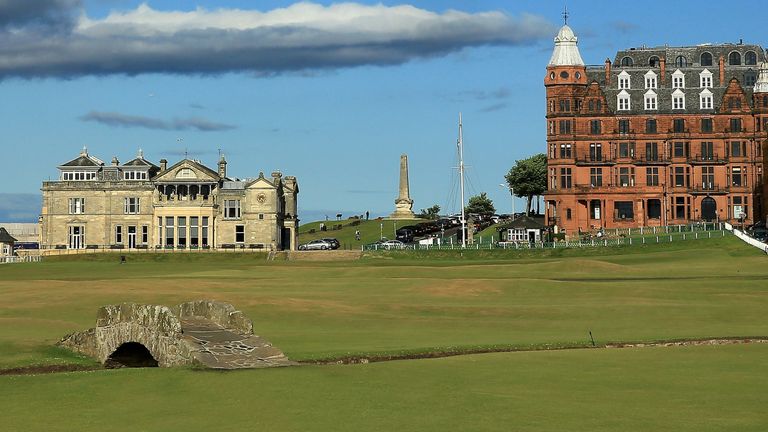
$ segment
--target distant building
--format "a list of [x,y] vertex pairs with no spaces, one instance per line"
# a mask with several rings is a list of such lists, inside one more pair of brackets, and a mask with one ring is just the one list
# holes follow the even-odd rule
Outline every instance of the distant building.
[[694,221],[723,221],[751,223],[766,215],[763,200],[763,147],[768,136],[768,66],[761,46],[740,43],[676,47],[634,48],[618,52],[613,60],[607,59],[602,66],[586,66],[577,48],[577,37],[567,24],[559,30],[545,79],[548,159],[547,224],[556,226],[570,236],[591,229],[685,224]]
[[227,177],[226,160],[222,156],[215,171],[195,160],[184,159],[169,167],[164,159],[157,165],[145,159],[141,152],[132,160],[121,165],[115,157],[108,166],[84,149],[78,157],[59,166],[59,180],[42,182],[43,195],[40,236],[41,249],[72,249],[169,249],[184,250],[206,248],[293,250],[297,244],[297,204],[298,184],[294,177],[275,172],[267,179],[262,173],[255,179],[238,180]]
[[14,252],[14,246],[16,239],[10,235],[6,229],[0,226],[0,257],[13,256]]
[[497,229],[499,236],[501,242],[530,243],[539,242],[543,240],[543,233],[545,226],[533,218],[526,216],[522,216],[507,223],[501,224]]

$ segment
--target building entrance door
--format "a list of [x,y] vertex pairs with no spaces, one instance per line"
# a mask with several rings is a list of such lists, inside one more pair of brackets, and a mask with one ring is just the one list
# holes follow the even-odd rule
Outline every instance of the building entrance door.
[[128,226],[128,249],[132,249],[136,247],[137,227],[135,226]]
[[715,200],[711,197],[705,197],[701,203],[701,211],[702,219],[706,221],[712,221],[716,220],[716,204]]
[[69,249],[79,249],[83,248],[84,244],[83,239],[83,235],[84,227],[80,226],[69,226]]

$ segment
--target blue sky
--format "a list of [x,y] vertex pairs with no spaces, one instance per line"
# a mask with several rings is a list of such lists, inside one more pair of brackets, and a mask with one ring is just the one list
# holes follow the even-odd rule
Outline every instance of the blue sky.
[[[160,1],[20,0],[0,3],[0,126],[5,165],[0,171],[0,220],[34,220],[40,208],[24,206],[21,194],[38,194],[41,181],[57,176],[56,165],[75,157],[83,146],[102,159],[130,160],[140,147],[151,161],[167,158],[172,164],[187,154],[213,167],[219,148],[227,156],[230,177],[250,177],[276,170],[299,177],[301,218],[306,221],[337,213],[385,215],[392,211],[397,193],[399,154],[409,154],[411,191],[415,210],[437,204],[449,211],[458,211],[455,146],[458,113],[463,112],[469,194],[487,192],[501,212],[510,212],[510,194],[499,185],[515,160],[545,150],[543,78],[565,2],[517,1],[464,1],[358,2],[354,3],[226,0]],[[765,45],[764,18],[736,8],[717,8],[717,20],[712,9],[692,1],[678,1],[672,13],[668,2],[649,1],[627,13],[624,2],[568,1],[569,23],[579,37],[582,56],[588,64],[600,64],[619,49],[643,45],[686,45],[743,41]]]

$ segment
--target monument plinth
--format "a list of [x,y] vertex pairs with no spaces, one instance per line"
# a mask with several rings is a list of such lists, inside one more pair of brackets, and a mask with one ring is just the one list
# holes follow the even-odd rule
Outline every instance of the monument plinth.
[[413,205],[413,201],[410,197],[409,192],[408,167],[408,162],[407,155],[403,154],[400,158],[400,172],[399,193],[398,197],[395,201],[395,212],[390,215],[390,219],[414,219],[415,216],[412,210]]

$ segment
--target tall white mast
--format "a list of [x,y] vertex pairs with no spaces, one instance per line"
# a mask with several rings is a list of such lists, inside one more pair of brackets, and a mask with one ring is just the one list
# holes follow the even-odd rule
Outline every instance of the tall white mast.
[[464,177],[463,145],[462,118],[461,112],[459,114],[459,135],[458,140],[459,162],[460,181],[461,201],[461,211],[462,247],[466,248],[466,220],[464,202],[465,202]]

